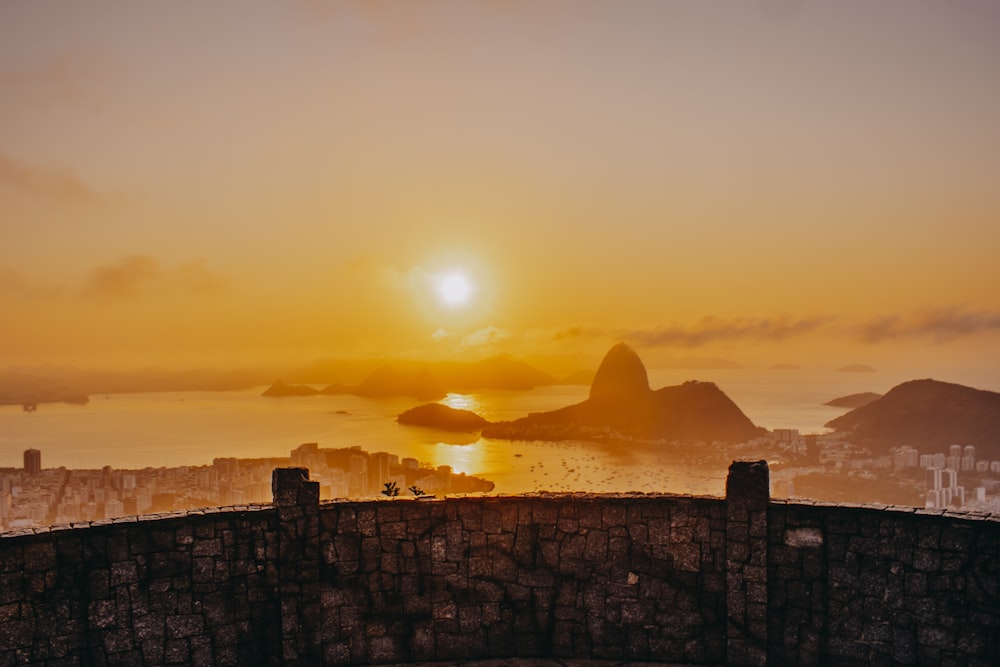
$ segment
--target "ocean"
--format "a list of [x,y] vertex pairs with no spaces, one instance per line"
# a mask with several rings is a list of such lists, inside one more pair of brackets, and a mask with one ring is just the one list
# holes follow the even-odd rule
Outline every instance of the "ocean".
[[[213,392],[201,391],[95,395],[87,405],[44,404],[31,414],[16,406],[0,406],[0,467],[21,467],[24,449],[40,449],[43,467],[96,468],[108,465],[119,469],[210,464],[215,457],[251,458],[285,456],[301,443],[316,442],[322,447],[360,446],[368,452],[385,451],[434,466],[450,465],[455,471],[487,478],[496,484],[495,492],[566,491],[617,492],[639,491],[723,495],[726,469],[694,469],[653,450],[627,452],[591,443],[494,440],[396,424],[395,416],[419,403],[411,398],[370,399],[350,395],[268,398],[260,396],[264,386],[245,391]],[[703,371],[650,371],[650,385],[655,388],[694,379],[716,382],[755,424],[769,428],[795,428],[804,433],[824,432],[823,424],[846,411],[821,404],[838,396],[866,391],[884,392],[905,379],[877,373],[727,370]],[[587,397],[588,387],[556,385],[524,391],[485,390],[463,395],[452,394],[442,402],[454,407],[474,410],[491,421],[510,419],[579,402]]]

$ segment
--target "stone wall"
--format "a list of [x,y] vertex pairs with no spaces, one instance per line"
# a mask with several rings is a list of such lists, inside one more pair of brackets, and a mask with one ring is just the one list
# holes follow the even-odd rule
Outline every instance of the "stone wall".
[[988,515],[769,501],[766,464],[738,462],[731,467],[726,499],[670,495],[603,495],[569,494],[319,503],[316,485],[302,468],[274,471],[274,506],[233,508],[0,536],[0,665],[209,664],[329,665],[505,656],[598,658],[702,664],[935,664],[996,665],[1000,656],[1000,519]]
[[992,515],[897,507],[880,508],[772,502],[768,514],[769,563],[768,568],[769,623],[768,653],[776,664],[819,664],[824,659],[839,665],[900,664],[938,665],[951,664],[1000,665],[1000,520]]
[[725,660],[725,506],[722,500],[698,498],[555,496],[347,504],[323,508],[320,535],[323,632],[316,650],[326,664],[512,656],[582,657],[720,663]]
[[277,516],[274,509],[231,508],[223,511],[199,512],[155,520],[121,520],[81,528],[57,529],[32,535],[0,537],[0,665],[195,664],[251,664],[271,652],[279,637]]

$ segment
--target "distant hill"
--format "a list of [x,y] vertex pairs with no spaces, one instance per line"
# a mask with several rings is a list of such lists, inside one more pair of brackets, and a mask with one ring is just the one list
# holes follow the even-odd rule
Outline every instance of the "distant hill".
[[853,373],[871,373],[875,372],[875,368],[864,364],[849,364],[851,365],[844,366],[837,369],[838,372]]
[[729,398],[714,383],[690,381],[678,386],[665,387],[655,391],[649,387],[646,369],[634,351],[620,342],[609,350],[596,373],[588,399],[580,403],[549,412],[535,413],[514,421],[498,423],[484,428],[483,436],[511,439],[571,439],[612,435],[623,435],[646,439],[741,442],[758,436],[764,430],[755,426]]
[[430,362],[400,359],[389,361],[357,361],[319,360],[309,366],[290,371],[286,376],[292,383],[321,384],[341,383],[343,387],[360,386],[369,381],[374,373],[385,373],[386,367],[399,375],[398,380],[413,373],[425,372],[449,392],[459,393],[483,388],[521,390],[562,383],[556,377],[525,362],[513,359],[506,355],[498,355],[490,358],[474,361],[453,362],[447,361]]
[[375,371],[359,384],[355,392],[357,395],[369,397],[413,396],[421,400],[435,400],[445,397],[448,393],[443,384],[433,377],[427,369],[420,369],[412,371],[397,371],[388,366],[383,366]]
[[827,406],[852,409],[862,407],[879,399],[883,396],[873,392],[863,392],[835,398],[823,404]]
[[516,390],[525,390],[540,386],[559,384],[558,379],[548,373],[521,361],[515,360],[506,355],[501,355],[475,362],[438,362],[425,366],[429,372],[451,391],[460,392],[485,388]]
[[0,405],[19,404],[38,404],[58,402],[87,403],[89,395],[102,394],[204,390],[219,391],[246,389],[263,383],[274,376],[270,370],[216,370],[208,369],[174,370],[151,369],[113,372],[79,368],[65,365],[40,365],[0,369]]
[[279,398],[284,397],[317,395],[320,391],[312,387],[304,385],[290,385],[278,380],[273,383],[261,394],[262,396]]
[[974,445],[977,449],[977,457],[1000,459],[1000,393],[976,389],[956,384],[927,379],[906,382],[895,387],[879,399],[828,422],[826,426],[851,437],[860,444],[864,444],[876,451],[884,451],[896,446],[909,445],[925,453],[945,452],[951,444]]
[[[316,393],[327,395],[349,394],[370,397],[411,396],[421,400],[438,400],[451,392],[460,393],[483,389],[523,390],[560,383],[555,377],[528,364],[502,355],[475,362],[439,362],[417,365],[412,362],[400,362],[400,367],[384,364],[371,371],[357,385],[334,383],[317,392],[306,385],[280,383],[280,387],[273,386],[264,392],[263,396],[301,396]],[[326,362],[313,368],[309,376],[314,385],[321,369],[337,369],[336,362]],[[296,393],[298,387],[307,387]],[[356,371],[356,366],[349,367]]]

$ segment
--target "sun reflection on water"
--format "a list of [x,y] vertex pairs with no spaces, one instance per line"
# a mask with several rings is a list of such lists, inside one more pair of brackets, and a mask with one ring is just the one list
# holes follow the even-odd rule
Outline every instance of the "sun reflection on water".
[[489,471],[485,470],[485,461],[484,450],[481,439],[471,444],[458,446],[442,442],[436,443],[433,447],[434,459],[438,465],[449,465],[456,474],[463,473],[470,475],[482,474]]
[[454,409],[471,411],[477,413],[483,408],[476,396],[463,394],[452,393],[448,393],[447,396],[439,401],[441,404]]

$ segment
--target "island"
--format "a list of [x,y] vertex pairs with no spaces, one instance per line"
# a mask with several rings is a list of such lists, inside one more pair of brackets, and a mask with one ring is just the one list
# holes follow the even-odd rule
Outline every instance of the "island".
[[418,406],[404,412],[397,416],[397,422],[401,424],[434,428],[448,431],[463,432],[472,432],[479,431],[490,423],[485,419],[472,411],[456,409],[439,403],[431,403]]
[[833,399],[823,404],[827,406],[853,409],[862,407],[882,398],[882,395],[874,392],[864,392],[860,393],[852,394]]

